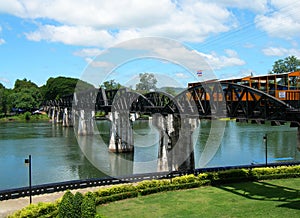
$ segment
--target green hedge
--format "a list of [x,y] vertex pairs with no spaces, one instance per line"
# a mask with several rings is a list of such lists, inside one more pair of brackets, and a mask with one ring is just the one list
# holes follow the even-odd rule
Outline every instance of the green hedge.
[[37,204],[32,204],[18,211],[17,210],[14,214],[7,216],[10,218],[26,218],[45,217],[43,218],[57,217],[58,213],[58,203],[39,203]]
[[136,186],[136,190],[143,190],[145,189],[158,187],[170,185],[171,183],[171,181],[167,179],[164,179],[160,180],[146,180],[139,182]]
[[255,168],[251,170],[249,170],[249,176],[257,180],[268,179],[290,178],[295,178],[300,177],[300,166],[281,166],[277,167],[271,168],[266,167],[262,168]]
[[137,197],[139,192],[137,191],[129,191],[131,192],[126,192],[115,194],[108,196],[100,197],[96,197],[96,204],[98,205],[107,203],[116,201],[125,199]]
[[[290,166],[270,167],[247,169],[234,169],[215,172],[200,173],[199,175],[186,175],[170,179],[154,180],[147,180],[134,184],[115,185],[110,187],[102,188],[92,194],[88,193],[82,197],[78,196],[78,201],[68,193],[70,198],[73,198],[74,204],[80,205],[80,201],[82,200],[82,204],[88,212],[91,218],[95,212],[93,204],[98,205],[120,200],[130,198],[136,197],[139,195],[146,195],[166,191],[185,189],[194,188],[211,184],[215,185],[234,182],[249,181],[266,179],[291,178],[300,177],[300,165],[296,166]],[[62,203],[46,203],[32,204],[8,217],[14,218],[17,217],[57,217],[60,209],[58,205],[66,205]],[[92,201],[88,200],[89,197]]]
[[121,185],[115,185],[108,188],[102,188],[95,192],[95,196],[98,197],[110,196],[113,195],[121,193],[135,191],[136,189],[136,187],[131,184],[125,184]]
[[207,173],[207,177],[206,178],[211,181],[211,184],[219,184],[236,182],[240,182],[252,180],[252,178],[249,174],[249,170],[247,169],[231,169],[229,170],[221,171],[217,172],[213,172]]

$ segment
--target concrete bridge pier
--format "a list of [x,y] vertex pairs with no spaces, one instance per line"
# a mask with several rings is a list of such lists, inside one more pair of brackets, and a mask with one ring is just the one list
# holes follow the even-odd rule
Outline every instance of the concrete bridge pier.
[[157,115],[153,116],[153,122],[159,131],[160,135],[159,147],[158,156],[158,171],[177,171],[175,170],[183,171],[194,170],[195,166],[194,155],[194,143],[192,135],[194,131],[199,125],[199,121],[197,118],[181,117],[175,116],[172,114],[168,114],[165,118],[161,115]]
[[61,121],[60,117],[61,119],[61,109],[62,108],[58,107],[56,109],[56,119],[55,117],[56,123],[60,123]]
[[58,123],[62,121],[61,107],[60,109],[60,107],[53,106],[49,108],[48,115],[51,119],[52,122],[54,123]]
[[63,113],[62,125],[65,127],[69,127],[73,126],[72,119],[72,110],[71,112],[70,108],[64,108]]
[[155,126],[159,133],[159,141],[158,156],[157,171],[160,172],[169,171],[168,160],[168,155],[167,157],[168,151],[168,147],[170,140],[170,139],[167,133],[166,120],[161,114],[154,114],[152,117],[152,121],[154,126]]
[[135,119],[135,116],[131,115],[128,111],[121,111],[123,112],[117,111],[113,111],[115,112],[110,112],[107,117],[112,122],[110,134],[109,149],[110,152],[120,153],[125,152],[132,152],[134,148],[133,131],[130,117]]
[[81,109],[79,112],[78,117],[78,126],[77,131],[78,135],[92,135],[94,134],[95,122],[95,111],[93,110],[85,110]]
[[54,124],[56,121],[56,107],[55,106],[51,108],[51,120]]
[[199,119],[197,118],[183,117],[180,119],[181,125],[178,141],[177,140],[177,145],[175,148],[175,154],[177,158],[180,162],[178,166],[178,170],[181,171],[195,170],[194,150],[194,146],[193,133],[195,130],[199,125]]
[[50,105],[49,108],[48,106],[46,110],[48,113],[48,118],[51,118],[52,114],[52,107]]

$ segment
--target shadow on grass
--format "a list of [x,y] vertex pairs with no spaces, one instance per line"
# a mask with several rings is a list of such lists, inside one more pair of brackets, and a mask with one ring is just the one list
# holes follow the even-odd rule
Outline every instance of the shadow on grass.
[[217,187],[223,190],[228,191],[241,196],[245,197],[249,199],[266,201],[270,201],[285,202],[284,204],[278,205],[278,207],[285,207],[293,209],[297,209],[300,210],[300,190],[295,189],[283,186],[275,185],[264,181],[255,182],[237,183],[222,185]]

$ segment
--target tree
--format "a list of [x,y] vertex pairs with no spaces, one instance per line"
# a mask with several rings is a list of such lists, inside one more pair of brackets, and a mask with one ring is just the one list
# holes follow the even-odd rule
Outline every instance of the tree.
[[283,59],[280,59],[274,62],[273,68],[271,72],[269,73],[274,74],[279,74],[289,72],[299,71],[300,69],[300,60],[296,58],[298,57],[293,56],[289,56]]
[[27,111],[29,111],[33,109],[38,109],[40,105],[42,102],[42,96],[38,88],[37,88],[31,87],[33,88],[23,88],[18,91],[14,91],[13,93],[9,95],[10,100],[11,98],[11,103],[13,108],[23,109]]
[[139,91],[146,92],[152,90],[156,90],[156,86],[157,80],[154,75],[155,74],[149,73],[141,73],[139,74],[140,80],[140,84],[139,82],[136,86],[136,90]]
[[99,87],[102,88],[103,88],[107,90],[119,89],[121,88],[121,84],[116,82],[115,80],[111,80],[103,82],[103,84]]
[[68,190],[63,196],[61,201],[59,205],[59,208],[58,213],[60,218],[67,218],[74,217],[74,205],[73,207],[74,201],[74,195]]
[[84,218],[94,218],[96,214],[96,200],[94,194],[91,192],[87,192],[84,197],[81,206],[81,217]]
[[78,91],[90,89],[95,87],[92,85],[82,81],[74,78],[62,77],[52,78],[52,77],[47,80],[46,85],[44,85],[41,89],[44,100],[53,100],[61,98],[61,97],[66,95],[73,94],[75,91],[75,87],[77,92]]
[[3,113],[5,114],[3,115],[6,115],[8,108],[8,100],[9,90],[7,90],[0,82],[0,114]]
[[14,87],[14,91],[18,92],[22,89],[26,88],[30,89],[31,88],[38,88],[38,86],[34,83],[29,80],[28,80],[25,78],[22,80],[17,79],[15,82]]
[[83,200],[84,196],[79,192],[76,192],[74,196],[73,202],[74,210],[74,218],[79,218],[83,217],[81,215],[81,207]]
[[28,82],[26,78],[22,80],[16,80],[14,87],[11,94],[8,97],[10,104],[12,108],[22,109],[28,111],[32,110],[33,109],[38,109],[40,105],[42,102],[42,96],[40,91],[37,85],[29,80]]

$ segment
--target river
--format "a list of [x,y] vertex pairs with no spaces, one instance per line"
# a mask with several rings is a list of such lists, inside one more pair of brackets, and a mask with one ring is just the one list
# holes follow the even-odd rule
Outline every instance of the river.
[[[134,154],[125,154],[115,155],[107,151],[110,123],[106,121],[97,121],[99,134],[95,136],[82,136],[77,140],[74,133],[73,128],[65,128],[60,125],[44,122],[34,122],[22,123],[12,122],[0,124],[0,190],[28,186],[28,167],[23,163],[30,153],[32,157],[32,179],[33,185],[80,179],[105,177],[107,172],[113,171],[117,175],[124,175],[134,173],[153,172],[157,170],[156,160],[158,149],[158,136],[156,131],[148,121],[137,121],[133,124],[135,147]],[[207,146],[207,141],[211,134],[211,121],[203,120],[195,138],[195,162],[196,168],[206,167],[265,163],[265,144],[262,138],[266,133],[268,137],[267,146],[268,162],[277,162],[279,157],[287,161],[300,161],[300,152],[298,151],[297,128],[290,128],[288,123],[282,126],[260,125],[244,123],[240,123],[233,121],[217,121],[226,127],[220,145],[214,148],[210,158],[203,160],[203,155]],[[88,150],[81,150],[78,141],[83,142],[88,145]],[[120,158],[128,161],[120,162]],[[212,143],[214,143],[214,137],[212,137]]]

